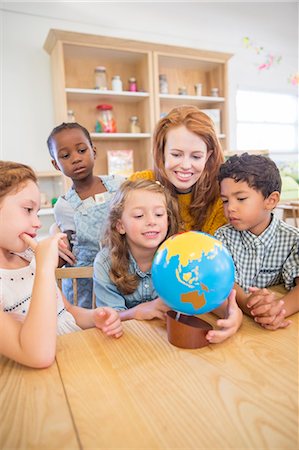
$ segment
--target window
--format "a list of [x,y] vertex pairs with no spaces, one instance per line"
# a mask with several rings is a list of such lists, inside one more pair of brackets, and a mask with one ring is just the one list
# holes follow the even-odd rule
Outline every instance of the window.
[[265,149],[270,151],[270,154],[276,154],[297,153],[298,149],[298,101],[297,97],[293,95],[241,90],[237,92],[236,104],[237,120],[237,146],[238,150],[260,150]]

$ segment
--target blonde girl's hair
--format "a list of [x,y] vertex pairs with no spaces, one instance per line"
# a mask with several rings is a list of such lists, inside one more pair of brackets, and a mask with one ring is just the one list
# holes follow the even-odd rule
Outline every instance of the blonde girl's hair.
[[129,247],[127,242],[126,235],[120,234],[117,230],[117,225],[122,216],[128,196],[132,191],[141,190],[164,195],[166,204],[168,220],[168,231],[165,239],[178,232],[179,224],[179,215],[177,202],[165,188],[158,182],[150,180],[138,180],[136,181],[125,181],[120,187],[112,199],[103,243],[109,248],[111,261],[110,279],[122,294],[127,295],[132,293],[138,288],[139,279],[137,275],[129,272],[130,259],[129,258]]
[[24,186],[29,179],[37,184],[37,178],[32,168],[26,165],[20,163],[9,161],[0,161],[0,202],[9,194],[15,191],[16,192]]
[[201,230],[208,213],[209,206],[212,206],[219,196],[219,186],[217,178],[220,166],[224,160],[223,152],[219,141],[217,137],[213,121],[204,113],[194,106],[187,106],[175,107],[164,117],[157,123],[154,134],[154,145],[153,149],[154,169],[156,179],[169,189],[173,195],[177,195],[175,188],[168,180],[165,169],[165,161],[164,152],[168,131],[183,125],[190,131],[199,136],[207,144],[207,151],[212,153],[209,156],[202,174],[192,189],[192,196],[189,211],[194,223],[193,230]]

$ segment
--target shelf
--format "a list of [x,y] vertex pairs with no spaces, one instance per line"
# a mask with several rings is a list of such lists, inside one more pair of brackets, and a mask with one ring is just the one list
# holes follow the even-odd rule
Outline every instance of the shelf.
[[91,138],[95,139],[104,140],[133,140],[146,139],[151,138],[151,134],[149,133],[97,133],[91,132],[93,133],[90,133]]
[[200,96],[184,95],[161,94],[160,94],[159,96],[160,100],[162,100],[166,103],[168,100],[169,102],[178,101],[184,103],[192,104],[207,103],[215,104],[216,103],[221,103],[225,102],[225,98],[223,97]]
[[110,101],[112,100],[116,102],[139,102],[150,97],[148,92],[134,92],[126,91],[118,92],[110,90],[85,89],[79,88],[66,88],[65,91],[69,100],[79,101],[82,100],[90,100],[91,96],[95,97],[99,97],[100,101],[106,100]]

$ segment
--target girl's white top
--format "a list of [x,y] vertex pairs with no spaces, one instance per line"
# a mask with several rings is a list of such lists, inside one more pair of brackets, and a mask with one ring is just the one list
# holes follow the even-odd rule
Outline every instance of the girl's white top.
[[[31,299],[32,292],[35,274],[36,265],[34,256],[27,253],[21,255],[22,257],[30,262],[28,266],[18,269],[4,269],[0,268],[0,307],[3,311],[14,315],[16,319],[23,321],[28,311]],[[76,323],[74,317],[65,309],[60,290],[57,288],[56,292],[57,312],[57,334],[60,335],[80,330],[80,327]],[[43,300],[41,297],[40,299],[41,303]]]

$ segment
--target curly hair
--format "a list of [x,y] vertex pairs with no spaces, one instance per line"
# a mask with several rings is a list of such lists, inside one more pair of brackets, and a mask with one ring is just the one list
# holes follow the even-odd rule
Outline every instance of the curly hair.
[[47,144],[49,152],[53,160],[54,159],[55,161],[54,147],[53,142],[55,135],[65,130],[76,129],[78,129],[82,131],[88,140],[91,146],[92,147],[93,147],[93,143],[92,142],[91,137],[87,129],[78,123],[76,122],[64,123],[63,121],[63,123],[53,129],[49,136],[47,140]]
[[135,181],[124,181],[114,196],[110,205],[110,210],[105,231],[103,244],[110,249],[111,265],[110,276],[111,280],[124,295],[131,294],[137,289],[139,281],[137,275],[129,272],[129,247],[127,241],[126,236],[118,232],[117,227],[118,222],[121,218],[124,210],[127,198],[132,191],[141,190],[163,195],[167,206],[168,228],[166,239],[172,235],[178,233],[179,223],[179,215],[177,203],[166,189],[158,182],[150,180],[139,180]]
[[249,187],[261,192],[266,199],[272,192],[276,191],[281,192],[281,187],[282,183],[279,170],[273,160],[268,157],[261,155],[251,155],[247,153],[242,153],[244,154],[231,156],[225,163],[221,165],[218,177],[219,183],[225,178],[229,178],[233,179],[237,182],[241,181],[247,183]]
[[4,161],[0,160],[0,202],[9,194],[14,191],[16,192],[24,186],[28,180],[32,180],[33,182],[37,183],[37,178],[32,168],[26,165],[19,163],[11,161]]
[[200,230],[207,216],[208,208],[216,201],[219,196],[219,188],[217,180],[218,171],[221,164],[224,160],[223,152],[219,141],[217,137],[213,121],[204,113],[194,106],[185,105],[180,107],[173,108],[170,112],[157,123],[154,134],[154,142],[153,153],[155,177],[159,181],[171,191],[172,195],[177,196],[175,188],[168,179],[165,169],[165,161],[164,152],[168,131],[183,125],[190,131],[196,134],[204,141],[207,146],[207,151],[211,153],[205,165],[203,172],[197,181],[193,186],[191,203],[189,209],[190,214],[194,221],[194,230]]

